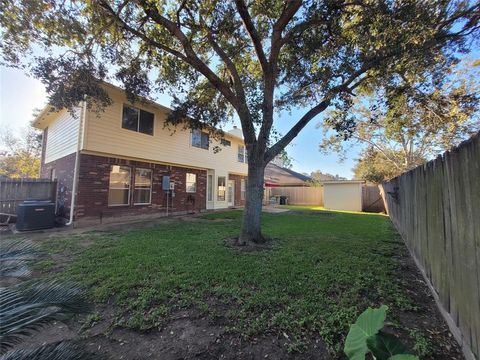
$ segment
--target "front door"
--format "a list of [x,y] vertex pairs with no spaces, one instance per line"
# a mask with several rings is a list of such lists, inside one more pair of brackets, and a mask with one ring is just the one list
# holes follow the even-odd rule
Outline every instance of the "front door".
[[235,184],[234,180],[230,180],[228,181],[227,194],[227,204],[229,207],[234,206],[234,193]]

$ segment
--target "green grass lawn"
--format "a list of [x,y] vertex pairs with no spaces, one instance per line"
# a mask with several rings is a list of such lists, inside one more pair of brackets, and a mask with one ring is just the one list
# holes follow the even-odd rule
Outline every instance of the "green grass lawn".
[[395,254],[404,253],[405,249],[387,217],[373,214],[331,213],[312,208],[293,207],[293,213],[263,214],[263,232],[274,240],[272,250],[247,252],[225,247],[222,239],[239,234],[241,211],[234,211],[208,214],[194,221],[175,220],[154,227],[96,237],[87,248],[79,252],[73,263],[62,276],[81,282],[88,287],[94,300],[98,302],[115,301],[119,325],[143,330],[163,325],[177,309],[193,306],[211,316],[222,316],[227,318],[230,330],[248,337],[269,333],[287,334],[293,341],[291,350],[301,350],[303,344],[314,334],[322,336],[332,354],[340,351],[350,323],[368,306],[387,304],[391,307],[404,310],[415,307],[401,290]]

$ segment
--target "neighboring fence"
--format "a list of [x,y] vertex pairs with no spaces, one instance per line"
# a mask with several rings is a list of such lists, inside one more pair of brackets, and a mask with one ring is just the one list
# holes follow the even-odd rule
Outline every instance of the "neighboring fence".
[[385,212],[385,208],[383,199],[381,195],[379,187],[377,185],[365,184],[362,188],[362,211],[367,212],[374,212],[376,213]]
[[26,200],[48,200],[55,201],[57,182],[46,179],[0,179],[0,213],[5,214],[16,214],[16,208],[18,204]]
[[274,187],[270,188],[266,195],[268,201],[268,197],[277,196],[286,196],[288,199],[288,204],[295,205],[310,205],[323,206],[324,202],[323,195],[323,187]]
[[475,137],[432,161],[384,184],[382,191],[390,217],[409,248],[417,263],[434,289],[434,295],[457,340],[461,343],[467,356],[469,348],[478,359],[480,355],[480,133]]

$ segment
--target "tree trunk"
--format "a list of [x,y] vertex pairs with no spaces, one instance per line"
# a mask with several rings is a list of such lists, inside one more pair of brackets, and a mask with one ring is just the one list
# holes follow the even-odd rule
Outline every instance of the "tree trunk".
[[239,239],[239,244],[244,245],[251,242],[257,243],[261,243],[265,242],[265,238],[262,236],[261,229],[261,218],[264,187],[264,177],[265,165],[262,160],[249,157],[248,170],[248,176],[246,192],[246,201],[243,216],[241,231]]

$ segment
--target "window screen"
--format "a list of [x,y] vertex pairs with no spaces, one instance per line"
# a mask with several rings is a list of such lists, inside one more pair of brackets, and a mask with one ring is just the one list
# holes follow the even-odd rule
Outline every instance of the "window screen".
[[141,204],[151,204],[152,180],[152,170],[148,169],[136,168],[135,173],[134,204],[138,205]]
[[130,168],[125,166],[112,165],[111,167],[109,183],[109,188],[108,205],[110,206],[129,205],[130,189]]
[[186,175],[186,192],[189,193],[195,193],[196,191],[196,174],[188,173]]

